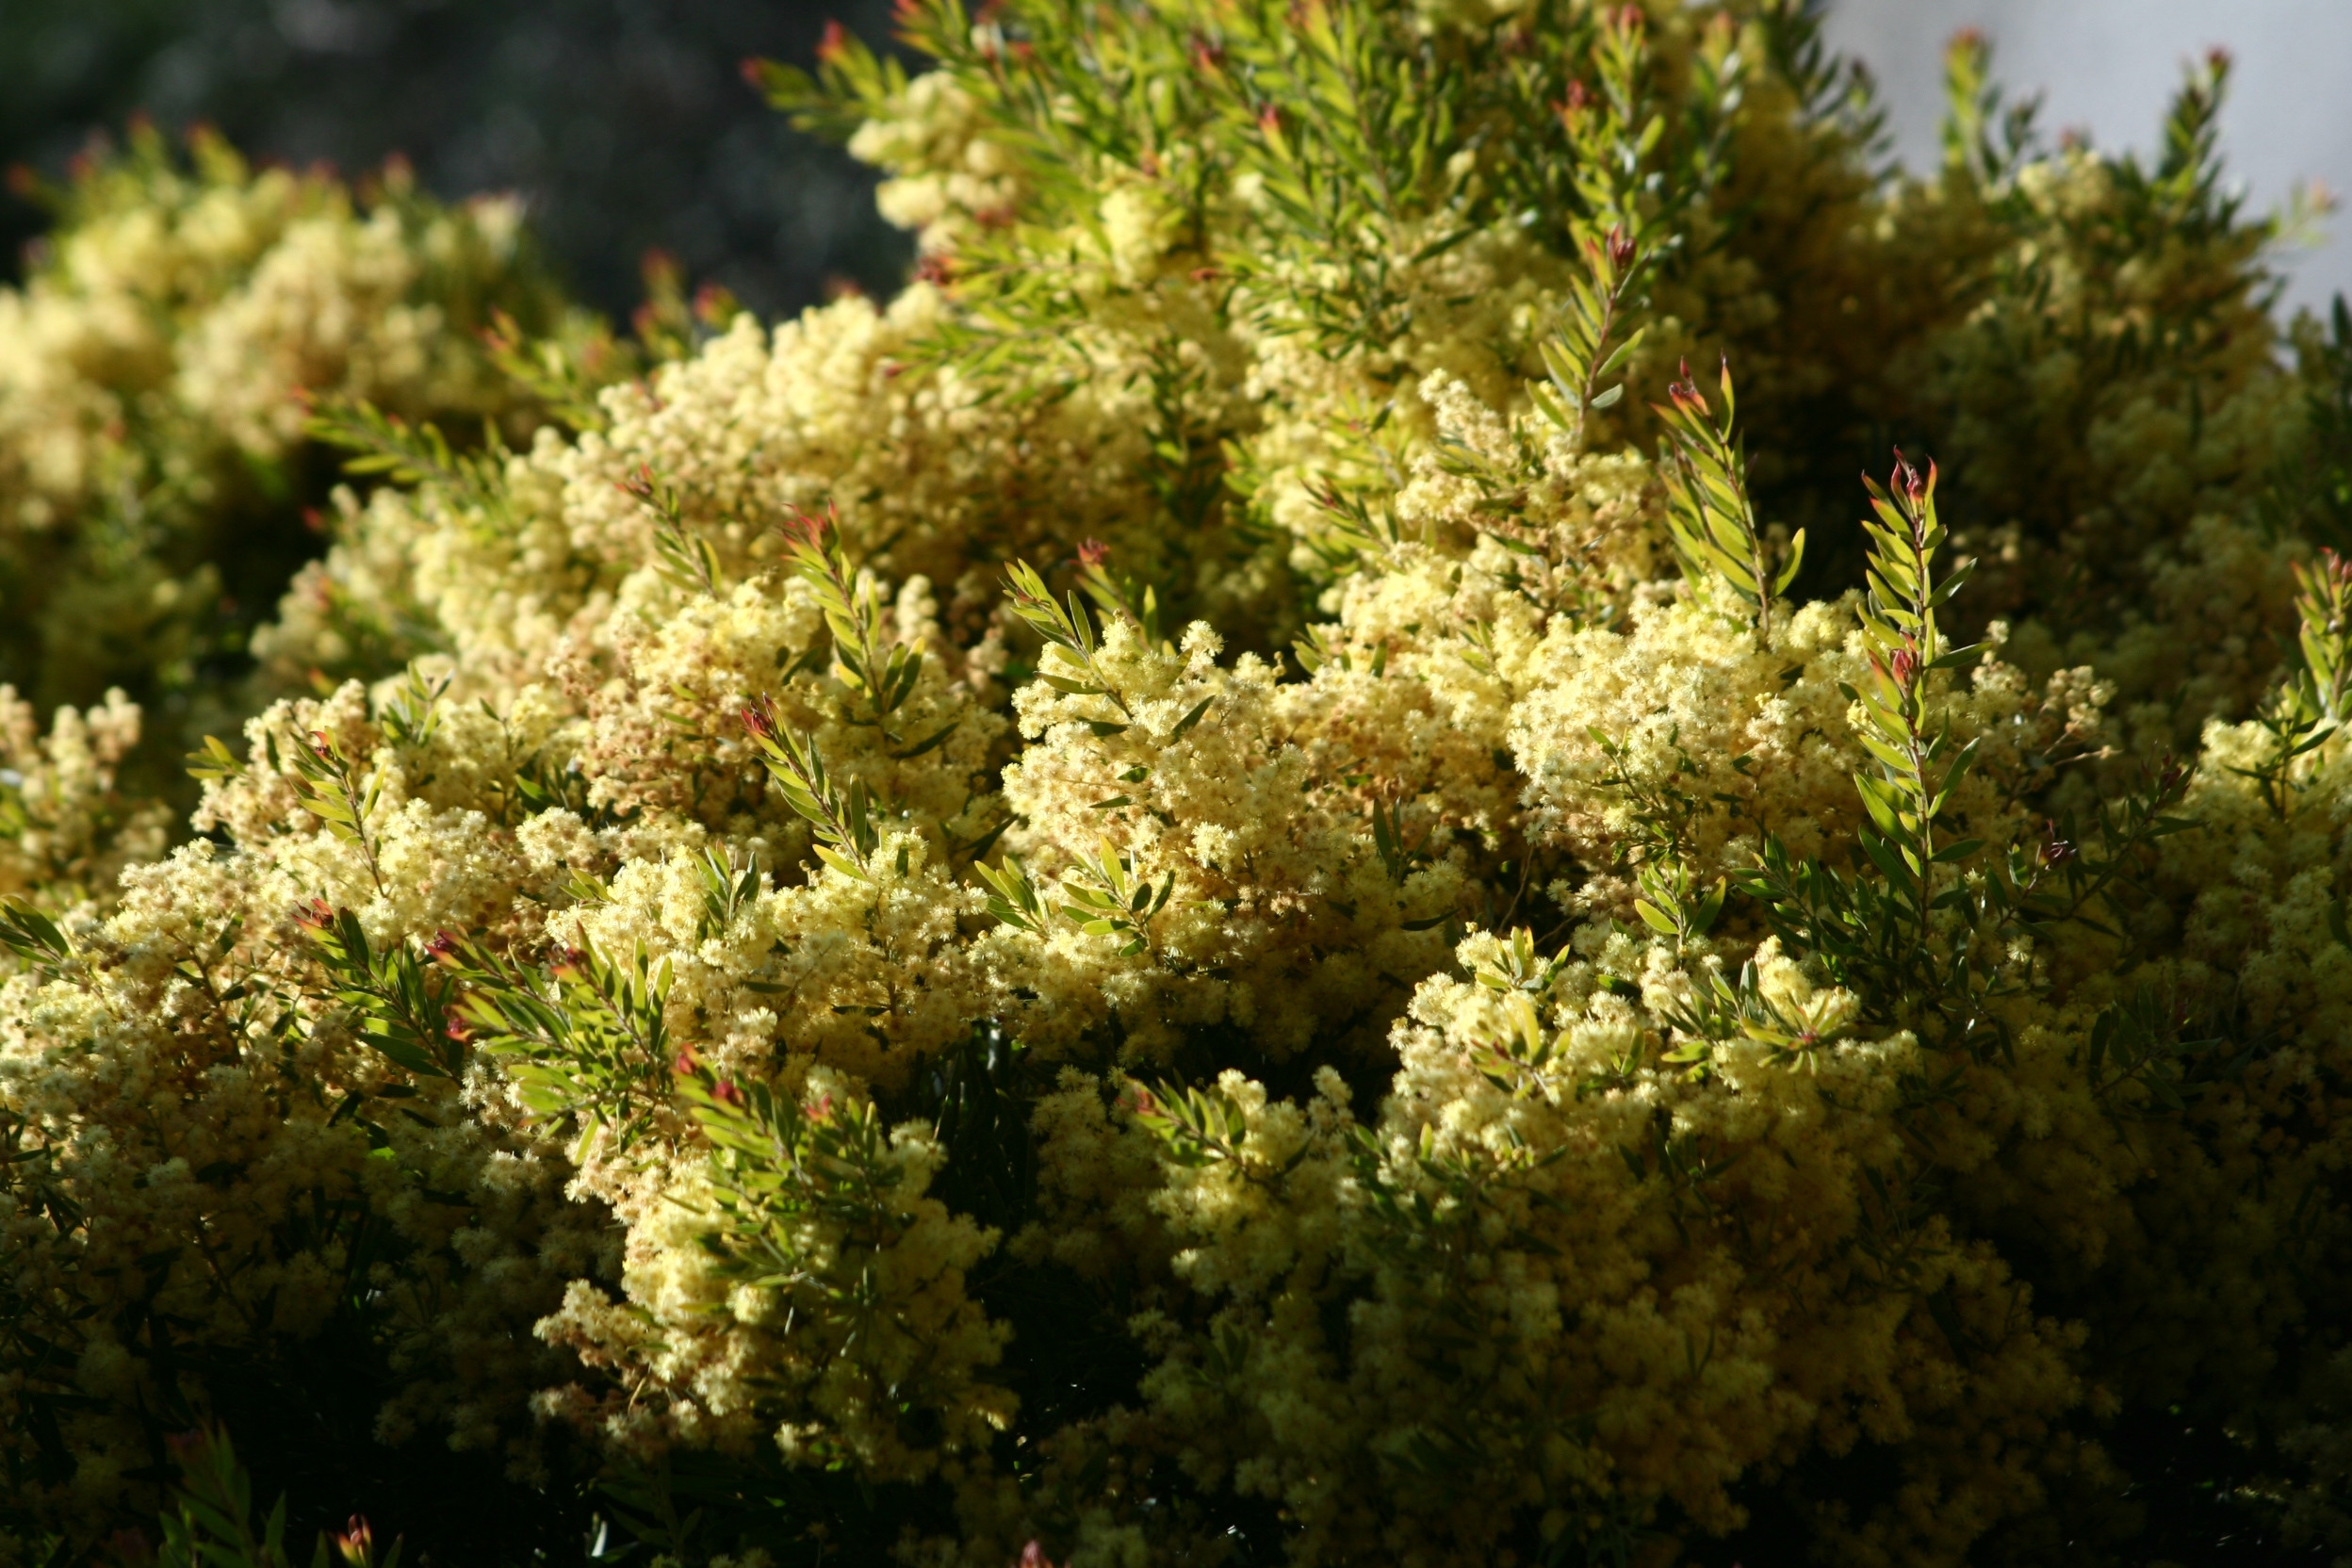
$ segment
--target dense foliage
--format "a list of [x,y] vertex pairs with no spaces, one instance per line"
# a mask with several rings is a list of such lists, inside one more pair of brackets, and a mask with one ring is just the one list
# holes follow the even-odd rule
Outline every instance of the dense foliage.
[[[106,438],[158,475],[324,439],[357,454],[314,562],[250,645],[269,706],[195,756],[197,837],[172,850],[109,776],[139,719],[125,696],[37,733],[11,705],[12,969],[0,993],[0,1529],[28,1562],[165,1516],[166,1560],[275,1561],[332,1520],[350,1561],[504,1562],[627,1553],[680,1563],[2110,1563],[2251,1542],[2350,1549],[2352,931],[2345,919],[2352,634],[2352,324],[2274,326],[2262,258],[2276,228],[2237,209],[2213,152],[2226,60],[2192,74],[2152,161],[2043,142],[1956,43],[1947,162],[1926,178],[1874,173],[1872,106],[1793,3],[1518,6],[918,0],[901,13],[922,75],[834,35],[816,75],[765,68],[777,106],[885,170],[882,210],[919,236],[917,280],[770,327],[722,308],[626,351],[575,320],[474,338],[390,301],[344,315],[354,341],[415,343],[413,377],[318,376],[310,404],[194,398],[201,351],[139,385],[177,421]],[[80,537],[111,518],[97,492],[63,491],[0,538]],[[0,478],[67,439],[0,423]],[[116,214],[175,234],[169,183]]]

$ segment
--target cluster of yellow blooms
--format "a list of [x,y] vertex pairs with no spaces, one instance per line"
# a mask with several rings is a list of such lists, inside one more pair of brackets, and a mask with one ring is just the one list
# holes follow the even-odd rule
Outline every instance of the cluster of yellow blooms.
[[32,191],[57,210],[59,231],[41,247],[23,288],[0,290],[0,677],[35,703],[90,702],[118,685],[145,704],[166,699],[172,729],[234,721],[237,703],[220,691],[241,670],[244,640],[316,541],[302,515],[332,475],[307,439],[308,398],[363,400],[398,417],[450,420],[463,439],[495,419],[524,434],[542,416],[482,339],[500,320],[562,340],[586,329],[532,255],[516,201],[490,197],[451,209],[418,192],[404,167],[392,166],[359,195],[326,173],[252,169],[211,132],[194,132],[182,157],[157,131],[140,125],[122,153],[85,157],[65,188]]
[[[2352,579],[2293,476],[2327,460],[2340,343],[2285,370],[2259,287],[2269,227],[2236,215],[2212,164],[2219,62],[2191,80],[2154,165],[2036,144],[1956,48],[1951,161],[1931,179],[1871,177],[1868,106],[1820,56],[1805,6],[1017,0],[985,16],[922,0],[902,20],[937,66],[915,79],[835,36],[819,83],[772,67],[778,102],[885,168],[884,210],[921,230],[922,275],[887,305],[849,297],[771,329],[747,317],[527,441],[459,456],[388,418],[348,423],[394,483],[335,496],[332,541],[253,645],[266,672],[353,671],[206,745],[191,843],[113,782],[139,720],[121,700],[54,723],[0,697],[0,934],[14,955],[0,991],[0,1543],[23,1559],[154,1513],[167,1432],[214,1420],[315,1513],[409,1475],[433,1560],[523,1560],[523,1518],[626,1526],[670,1561],[1298,1565],[1772,1560],[2096,1562],[2145,1523],[2133,1433],[2209,1431],[2214,1480],[2291,1536],[2345,1544],[2352,1448],[2351,1111]],[[253,453],[299,434],[263,382],[338,384],[406,413],[482,407],[470,341],[413,295],[418,254],[504,255],[496,210],[366,220],[269,176],[122,208],[59,241],[130,294],[222,298],[137,384]],[[0,547],[100,514],[109,414],[24,397],[0,363]],[[237,287],[180,283],[204,236],[235,230]]]

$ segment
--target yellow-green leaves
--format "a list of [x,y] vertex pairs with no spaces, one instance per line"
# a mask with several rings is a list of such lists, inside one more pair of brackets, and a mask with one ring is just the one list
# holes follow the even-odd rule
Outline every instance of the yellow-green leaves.
[[[405,1071],[418,1077],[458,1078],[465,1063],[466,1031],[452,1027],[452,979],[398,939],[380,945],[370,941],[356,913],[316,898],[296,912],[296,922],[308,932],[331,986],[327,996],[352,1022],[356,1038]],[[451,950],[446,943],[433,956]]]
[[1612,227],[1605,237],[1585,241],[1586,274],[1572,281],[1560,330],[1541,350],[1549,381],[1529,387],[1534,405],[1552,423],[1581,437],[1587,413],[1612,407],[1623,397],[1624,384],[1601,385],[1625,364],[1643,339],[1647,329],[1637,329],[1621,342],[1611,344],[1620,310],[1646,258],[1634,239],[1622,225]]
[[1102,696],[1109,701],[1122,716],[1132,721],[1134,714],[1099,659],[1101,645],[1091,616],[1077,592],[1070,593],[1065,603],[1056,599],[1036,570],[1025,562],[1016,561],[1007,568],[1008,596],[1016,616],[1040,637],[1047,646],[1037,678],[1054,690],[1069,694]]
[[2352,565],[2331,549],[2323,549],[2317,563],[2296,564],[2299,664],[2271,694],[2256,717],[2268,738],[2262,756],[2251,767],[2232,767],[2231,773],[2255,780],[2274,811],[2282,818],[2292,815],[2295,799],[2311,787],[2313,764],[2305,761],[2338,735],[2352,710]]
[[1723,406],[1719,419],[1684,364],[1681,379],[1669,385],[1670,403],[1651,405],[1665,423],[1669,437],[1661,464],[1672,474],[1668,524],[1670,539],[1686,578],[1702,596],[1721,591],[1754,613],[1759,640],[1770,645],[1773,599],[1786,594],[1802,563],[1805,533],[1801,529],[1779,549],[1767,538],[1748,491],[1744,449],[1733,439],[1736,400],[1727,358],[1719,376]]
[[[887,636],[879,587],[873,578],[854,572],[841,545],[838,518],[829,509],[824,520],[796,514],[784,528],[793,569],[815,592],[834,645],[834,675],[858,697],[864,710],[852,718],[877,727],[889,745],[902,743],[894,723],[915,691],[923,664],[923,653]],[[954,722],[900,755],[916,756],[943,743],[955,728]]]
[[2312,715],[2337,726],[2346,720],[2352,688],[2352,564],[2331,549],[2323,549],[2317,562],[2296,564],[2295,570],[2299,591],[2296,602],[2299,624],[2298,645],[2305,666],[2296,690]]
[[380,771],[370,768],[363,784],[357,766],[334,737],[322,730],[315,730],[291,751],[302,807],[324,825],[332,835],[358,849],[379,895],[385,890],[368,821],[382,796],[384,777]]
[[1085,933],[1120,938],[1119,955],[1127,957],[1147,952],[1151,946],[1150,923],[1166,906],[1173,890],[1174,872],[1168,872],[1155,880],[1145,874],[1132,852],[1117,848],[1106,839],[1099,839],[1093,855],[1082,855],[1060,875],[1060,902],[1050,902],[1017,858],[1007,856],[1001,870],[980,864],[976,869],[990,890],[989,913],[1004,923],[1043,937],[1056,919]]
[[640,945],[627,963],[612,961],[586,941],[579,949],[558,952],[545,967],[528,968],[473,944],[436,943],[435,954],[464,986],[454,1035],[500,1061],[531,1112],[546,1119],[572,1119],[580,1129],[573,1157],[580,1160],[599,1136],[610,1135],[624,1152],[648,1132],[657,1107],[666,1102],[673,1069],[665,1014],[672,972],[668,958],[654,962]]
[[869,880],[880,841],[869,791],[861,778],[843,790],[832,780],[811,737],[778,723],[772,705],[763,699],[745,708],[741,717],[773,779],[793,810],[811,825],[818,841],[814,851],[821,862],[856,880]]

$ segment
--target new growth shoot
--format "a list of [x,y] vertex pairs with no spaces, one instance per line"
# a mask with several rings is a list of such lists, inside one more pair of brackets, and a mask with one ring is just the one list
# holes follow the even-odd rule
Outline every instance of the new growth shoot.
[[1718,586],[1754,612],[1759,642],[1770,645],[1772,600],[1785,595],[1802,564],[1805,532],[1797,530],[1785,549],[1777,551],[1763,531],[1747,487],[1744,449],[1733,435],[1736,403],[1733,380],[1726,356],[1718,380],[1723,406],[1719,419],[1684,362],[1680,379],[1669,385],[1670,404],[1652,404],[1669,431],[1660,463],[1673,477],[1668,521],[1670,537],[1685,577],[1702,595]]

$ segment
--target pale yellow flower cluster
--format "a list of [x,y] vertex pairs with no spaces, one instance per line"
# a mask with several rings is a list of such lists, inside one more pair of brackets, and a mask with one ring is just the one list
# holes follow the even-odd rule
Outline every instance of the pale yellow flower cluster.
[[359,195],[326,173],[252,169],[209,132],[192,136],[185,157],[144,126],[122,155],[92,157],[53,199],[60,220],[21,288],[0,289],[0,671],[36,700],[89,700],[118,680],[143,699],[195,680],[198,662],[243,651],[217,648],[223,594],[266,593],[302,550],[301,451],[312,397],[364,399],[401,417],[444,419],[464,439],[530,400],[494,364],[479,336],[500,309],[539,330],[554,329],[563,306],[525,240],[518,203],[495,196],[450,207],[425,197],[397,165]]
[[0,685],[0,894],[34,898],[46,905],[67,906],[110,890],[126,866],[156,858],[164,848],[169,822],[160,806],[126,797],[118,788],[117,771],[139,740],[140,711],[118,689],[86,713],[68,707],[56,710],[47,735],[40,733],[36,710],[8,686]]
[[[239,1371],[316,1343],[366,1348],[387,1450],[494,1452],[520,1489],[548,1483],[568,1445],[624,1478],[717,1462],[852,1515],[869,1486],[908,1502],[859,1539],[906,1563],[1213,1561],[1239,1533],[1291,1564],[1672,1560],[1704,1538],[1783,1527],[1828,1561],[1939,1565],[2118,1525],[2109,1422],[2172,1409],[2278,1435],[2261,1482],[2311,1532],[2341,1524],[2352,1022],[2352,746],[2295,715],[2344,696],[2314,672],[2352,654],[2249,501],[2295,389],[2259,312],[2235,317],[2203,394],[2147,357],[2086,358],[2133,314],[2162,326],[2202,288],[2243,302],[2249,240],[2083,261],[2153,211],[2146,179],[2073,150],[2001,177],[1877,188],[1772,54],[1777,7],[1715,24],[1673,6],[1652,20],[1661,77],[1752,71],[1754,90],[1661,252],[1622,408],[1544,356],[1604,253],[1551,244],[1515,212],[1398,219],[1375,310],[1282,224],[1282,167],[1238,147],[1200,209],[1106,153],[1070,211],[975,68],[918,78],[858,136],[937,266],[887,305],[848,298],[771,329],[743,316],[687,358],[600,393],[596,418],[416,484],[338,495],[333,549],[297,580],[255,651],[278,674],[353,673],[327,694],[276,702],[212,756],[193,843],[51,929],[16,913],[0,1007],[0,1130],[39,1156],[0,1165],[0,1290],[47,1348],[0,1360],[0,1447],[39,1479],[23,1512],[55,1527],[139,1511],[153,1410],[237,1408]],[[1948,662],[1888,622],[1890,543],[1851,550],[1802,507],[1841,420],[1836,365],[1870,366],[1952,449],[1945,508],[1996,560],[1941,612],[1985,634]],[[1756,454],[1755,492],[1787,499],[1832,588],[1743,603],[1732,562],[1675,564],[1694,465],[1642,409],[1684,348],[1731,344]],[[96,884],[151,825],[107,793],[137,713],[119,699],[52,727],[0,694],[0,743],[27,827],[0,841],[0,891]],[[304,242],[220,332],[315,334],[361,293],[371,219]],[[361,309],[341,375],[432,335],[386,293]],[[1044,293],[973,305],[1018,206]],[[1433,51],[1520,13],[1427,7]],[[2290,685],[2254,633],[2302,614],[2311,632]],[[223,429],[271,440],[268,407],[219,393]],[[1865,792],[1909,766],[1942,781],[1932,803]],[[1871,725],[1899,687],[1916,756]],[[1598,52],[1634,24],[1570,8]],[[2075,605],[2046,578],[2072,551],[2087,562]],[[2131,769],[2186,727],[2196,758]]]

